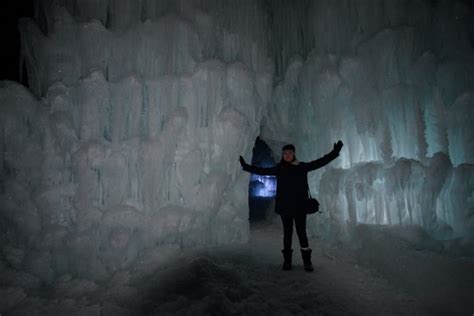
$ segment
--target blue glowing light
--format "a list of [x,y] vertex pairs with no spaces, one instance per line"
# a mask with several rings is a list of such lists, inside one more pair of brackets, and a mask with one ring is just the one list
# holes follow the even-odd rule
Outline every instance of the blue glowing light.
[[250,184],[250,195],[253,197],[274,197],[276,193],[276,176],[264,176],[252,174]]

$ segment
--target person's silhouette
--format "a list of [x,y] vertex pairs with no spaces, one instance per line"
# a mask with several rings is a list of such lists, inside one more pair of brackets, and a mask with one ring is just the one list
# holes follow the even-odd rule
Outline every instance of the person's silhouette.
[[282,252],[284,257],[283,270],[290,270],[292,267],[292,244],[293,222],[294,222],[300,245],[305,270],[311,272],[313,268],[311,260],[311,253],[306,232],[306,215],[305,204],[308,198],[309,188],[307,178],[308,172],[315,170],[324,166],[337,157],[344,144],[340,140],[336,143],[334,143],[333,150],[321,158],[308,162],[300,162],[296,159],[295,152],[295,146],[291,144],[283,146],[281,161],[273,167],[267,168],[259,167],[247,164],[242,156],[238,157],[243,170],[255,174],[276,176],[277,184],[275,207],[275,212],[280,215],[283,226],[283,248]]

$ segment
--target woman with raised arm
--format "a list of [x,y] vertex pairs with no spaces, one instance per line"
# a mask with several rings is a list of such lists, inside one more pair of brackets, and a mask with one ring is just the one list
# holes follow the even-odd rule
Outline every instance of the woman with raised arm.
[[308,172],[315,170],[324,166],[337,157],[344,144],[339,140],[334,146],[332,151],[320,158],[310,162],[300,162],[296,159],[295,152],[295,146],[291,144],[285,145],[282,149],[282,159],[276,166],[268,168],[259,167],[247,164],[241,155],[239,160],[243,170],[254,174],[263,175],[271,175],[276,176],[277,184],[275,207],[275,212],[280,215],[283,226],[283,248],[282,252],[284,257],[283,270],[291,270],[292,266],[292,245],[293,223],[294,223],[299,240],[305,270],[309,272],[313,271],[311,259],[311,253],[306,232],[306,215],[305,204],[308,198],[309,188],[307,178]]

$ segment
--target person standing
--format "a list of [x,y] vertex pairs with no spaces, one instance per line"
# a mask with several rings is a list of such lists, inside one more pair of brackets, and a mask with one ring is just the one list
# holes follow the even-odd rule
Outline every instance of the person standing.
[[311,259],[312,250],[309,246],[306,230],[306,215],[305,204],[308,198],[309,189],[307,177],[308,172],[315,170],[324,166],[339,156],[343,143],[339,140],[333,147],[332,151],[320,158],[309,162],[299,162],[296,158],[294,145],[290,144],[283,146],[281,161],[275,166],[268,168],[254,166],[246,163],[242,156],[239,157],[239,161],[244,171],[260,175],[269,175],[276,176],[277,186],[275,202],[275,212],[280,215],[283,226],[283,247],[282,252],[284,259],[282,270],[292,270],[292,243],[293,225],[295,226],[299,241],[305,270],[309,272],[314,271]]

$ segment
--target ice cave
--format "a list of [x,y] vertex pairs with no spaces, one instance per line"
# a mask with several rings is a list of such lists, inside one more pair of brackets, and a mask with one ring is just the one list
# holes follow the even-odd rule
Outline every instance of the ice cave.
[[[2,36],[11,25],[15,35],[4,35],[2,68],[15,70],[0,77],[0,315],[472,315],[474,311],[474,2],[465,0],[19,0],[4,2]],[[262,168],[278,164],[283,144],[294,143],[299,161],[310,161],[328,153],[338,139],[344,143],[340,156],[328,165],[308,174],[310,192],[319,199],[321,211],[307,217],[307,229],[313,251],[314,273],[306,273],[295,254],[293,272],[281,270],[281,220],[273,211],[276,177],[243,173],[238,156]],[[13,51],[13,59],[6,59],[5,51]]]

